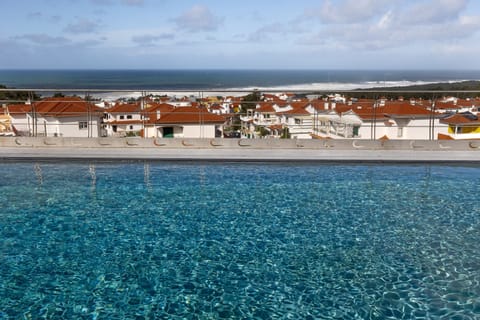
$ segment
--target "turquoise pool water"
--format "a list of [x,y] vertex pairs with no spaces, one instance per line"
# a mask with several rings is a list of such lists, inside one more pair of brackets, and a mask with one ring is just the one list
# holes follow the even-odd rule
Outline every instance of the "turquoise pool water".
[[120,162],[116,163],[22,163],[0,163],[0,280],[0,319],[38,318],[55,319],[218,319],[410,319],[417,318],[474,319],[480,317],[480,168],[459,166],[395,165],[354,165],[203,163]]

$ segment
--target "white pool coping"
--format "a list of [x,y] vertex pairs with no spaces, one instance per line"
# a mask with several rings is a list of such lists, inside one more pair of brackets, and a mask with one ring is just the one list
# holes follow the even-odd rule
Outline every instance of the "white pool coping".
[[0,159],[66,159],[149,160],[188,161],[200,160],[213,161],[310,161],[333,162],[463,162],[480,163],[480,141],[474,140],[451,141],[405,140],[376,141],[368,140],[285,140],[211,139],[153,139],[131,138],[106,138],[0,137]]

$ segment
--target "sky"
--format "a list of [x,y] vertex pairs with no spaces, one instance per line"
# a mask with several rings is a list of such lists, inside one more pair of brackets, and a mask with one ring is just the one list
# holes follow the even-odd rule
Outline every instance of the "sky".
[[0,69],[360,69],[416,70],[480,69],[480,1],[476,0],[257,0],[209,0],[201,1],[179,0],[0,0]]

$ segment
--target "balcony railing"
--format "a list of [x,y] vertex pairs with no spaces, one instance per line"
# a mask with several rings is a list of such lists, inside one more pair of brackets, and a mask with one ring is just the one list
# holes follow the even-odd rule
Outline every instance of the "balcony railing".
[[[246,110],[247,106],[251,107],[265,101],[242,101],[239,97],[246,96],[251,91],[180,91],[168,90],[170,98],[166,97],[161,89],[150,92],[138,90],[105,90],[64,89],[0,89],[0,92],[13,91],[25,92],[25,100],[2,100],[0,112],[0,135],[6,136],[115,137],[133,136],[163,138],[167,137],[192,138],[242,138],[351,139],[390,140],[405,139],[434,140],[441,139],[480,139],[480,120],[476,117],[480,107],[480,101],[476,91],[457,91],[455,96],[448,97],[449,91],[402,91],[403,99],[398,91],[378,90],[294,91],[296,95],[287,100],[280,100],[270,103],[285,106],[289,104],[296,107],[303,102],[304,114],[298,115],[294,112],[280,112],[267,118]],[[345,102],[334,101],[340,94]],[[282,93],[286,90],[275,90],[268,93]],[[105,99],[106,96],[119,99]]]

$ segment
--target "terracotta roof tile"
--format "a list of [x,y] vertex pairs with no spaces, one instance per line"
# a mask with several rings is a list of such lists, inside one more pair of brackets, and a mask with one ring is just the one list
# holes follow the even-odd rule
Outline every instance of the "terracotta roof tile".
[[181,107],[175,109],[168,113],[161,115],[160,119],[157,119],[155,123],[160,124],[190,124],[211,123],[215,123],[220,124],[225,122],[225,118],[226,117],[210,113],[206,110],[202,108],[186,107]]
[[387,102],[381,111],[385,114],[389,116],[399,116],[408,117],[413,116],[411,117],[418,116],[431,116],[432,112],[423,107],[412,105],[408,102],[398,101],[392,102]]
[[116,105],[106,110],[106,112],[111,113],[137,113],[141,111],[141,106],[138,104],[116,104]]
[[480,124],[480,121],[472,115],[471,117],[468,117],[464,114],[454,114],[452,115],[447,117],[440,120],[441,123],[452,125],[475,125]]
[[259,103],[260,107],[254,110],[257,112],[262,113],[274,113],[276,112],[274,108],[273,109],[273,104],[268,102],[261,102],[263,103]]
[[8,105],[7,108],[9,114],[13,115],[17,115],[24,114],[28,113],[32,111],[32,107],[31,105],[23,104],[16,104],[12,105]]
[[282,112],[282,114],[293,115],[310,115],[310,113],[304,108],[302,107],[298,107],[294,109],[288,111]]
[[35,102],[31,105],[27,104],[8,105],[8,110],[10,114],[15,115],[30,113],[34,110],[40,115],[46,117],[68,117],[77,116],[95,113],[99,114],[103,114],[103,109],[96,106],[78,97],[54,97],[50,98],[47,98],[43,100]]

